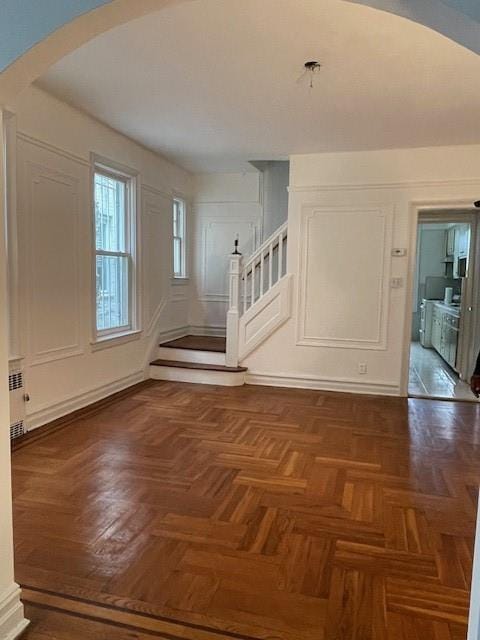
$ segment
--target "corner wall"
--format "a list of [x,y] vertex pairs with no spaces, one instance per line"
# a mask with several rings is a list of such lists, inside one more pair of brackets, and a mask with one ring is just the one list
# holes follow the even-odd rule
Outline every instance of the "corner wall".
[[[412,304],[407,295],[407,283],[413,275],[412,245],[415,229],[413,203],[473,202],[480,195],[479,145],[334,154],[311,154],[291,157],[288,252],[288,272],[294,275],[294,316],[242,363],[249,368],[248,382],[255,383],[394,395],[401,395],[405,338],[409,335],[411,318],[405,318]],[[393,248],[406,249],[405,257],[392,257]],[[363,365],[367,373],[359,373]]]
[[[18,300],[13,311],[18,337],[10,350],[25,357],[27,390],[31,399],[27,407],[27,425],[33,428],[144,379],[147,364],[162,332],[167,334],[185,329],[188,323],[189,284],[172,285],[172,197],[178,194],[190,200],[190,176],[187,172],[37,88],[27,90],[13,106],[17,116],[16,154],[17,158],[17,229],[18,263],[11,273],[18,271]],[[141,334],[123,343],[98,346],[92,343],[92,314],[94,299],[91,265],[92,254],[91,151],[139,172],[139,216],[140,252],[138,266],[140,270]]]

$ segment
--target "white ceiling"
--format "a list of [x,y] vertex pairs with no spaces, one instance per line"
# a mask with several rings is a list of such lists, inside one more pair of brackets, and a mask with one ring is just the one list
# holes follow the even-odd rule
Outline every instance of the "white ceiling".
[[[229,171],[253,169],[246,164],[251,159],[281,159],[295,153],[474,143],[480,142],[480,57],[427,28],[393,15],[340,0],[191,0],[123,25],[91,41],[55,65],[39,82],[42,87],[192,171]],[[306,78],[298,81],[305,60],[319,59],[324,66],[311,91]]]

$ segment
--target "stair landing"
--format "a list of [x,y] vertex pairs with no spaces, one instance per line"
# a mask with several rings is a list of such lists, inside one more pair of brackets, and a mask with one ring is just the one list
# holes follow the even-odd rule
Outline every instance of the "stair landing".
[[188,335],[183,337],[167,342],[161,344],[160,347],[164,348],[181,349],[196,350],[222,353],[226,353],[226,337],[220,337],[203,336],[193,335]]

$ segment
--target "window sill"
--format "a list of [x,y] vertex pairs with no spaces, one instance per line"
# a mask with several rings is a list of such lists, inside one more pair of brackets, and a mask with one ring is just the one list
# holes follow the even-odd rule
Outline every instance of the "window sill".
[[98,337],[97,339],[91,342],[91,348],[93,352],[117,346],[119,346],[140,338],[142,334],[142,330],[135,330],[131,331],[128,331],[121,333]]
[[172,276],[171,281],[172,286],[184,286],[188,285],[190,281],[188,277],[173,277]]

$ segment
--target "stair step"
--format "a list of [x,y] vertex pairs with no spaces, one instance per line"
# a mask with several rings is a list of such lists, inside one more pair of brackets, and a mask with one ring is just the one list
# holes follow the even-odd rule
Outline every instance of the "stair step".
[[150,376],[152,379],[204,384],[227,386],[240,386],[245,384],[245,372],[248,370],[244,367],[228,367],[224,365],[198,362],[188,362],[176,360],[158,359],[151,363],[150,368]]
[[174,367],[175,368],[190,369],[236,373],[248,371],[246,367],[229,367],[224,365],[210,364],[194,362],[187,362],[172,360],[158,359],[150,363],[153,366]]
[[177,339],[160,344],[161,348],[180,349],[221,353],[226,353],[226,338],[222,337],[188,335]]

